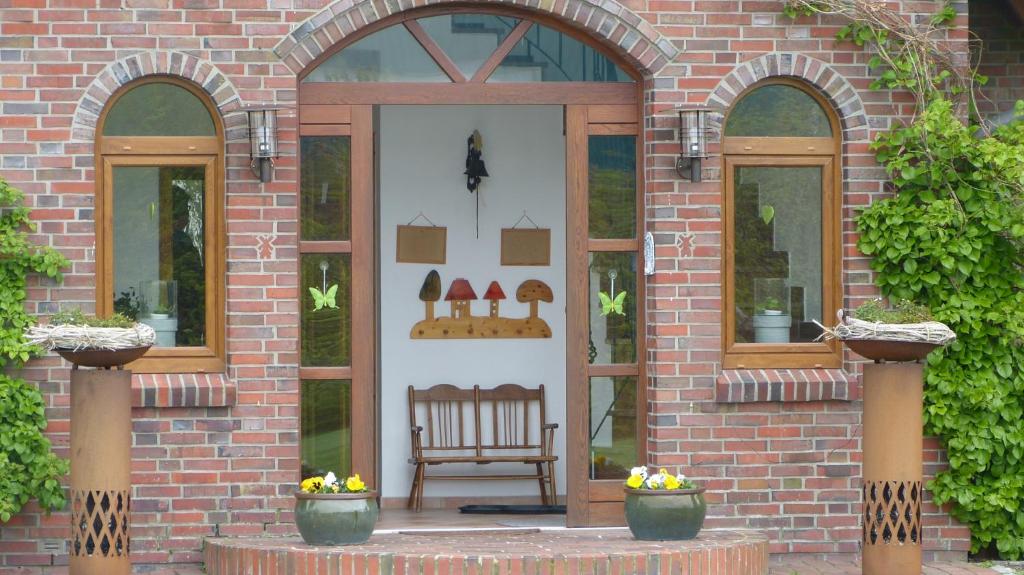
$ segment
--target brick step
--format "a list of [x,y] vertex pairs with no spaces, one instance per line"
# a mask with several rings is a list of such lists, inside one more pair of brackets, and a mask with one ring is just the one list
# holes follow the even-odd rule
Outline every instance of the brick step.
[[627,529],[546,529],[541,531],[521,530],[512,532],[474,531],[375,534],[366,544],[347,547],[310,547],[297,538],[208,538],[204,550],[206,573],[210,575],[231,575],[239,573],[325,575],[365,574],[370,575],[432,575],[596,573],[615,574],[680,573],[714,573],[736,575],[765,575],[768,571],[767,537],[755,531],[703,531],[697,539],[689,541],[663,542],[635,541]]

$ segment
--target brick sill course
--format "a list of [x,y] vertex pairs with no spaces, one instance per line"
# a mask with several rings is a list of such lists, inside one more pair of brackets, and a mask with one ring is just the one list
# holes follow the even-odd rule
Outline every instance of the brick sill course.
[[857,376],[842,369],[727,369],[720,371],[716,379],[715,398],[718,403],[792,402],[827,401],[853,401],[852,392]]
[[221,407],[235,405],[237,397],[237,385],[223,373],[174,373],[172,374],[132,374],[132,407]]

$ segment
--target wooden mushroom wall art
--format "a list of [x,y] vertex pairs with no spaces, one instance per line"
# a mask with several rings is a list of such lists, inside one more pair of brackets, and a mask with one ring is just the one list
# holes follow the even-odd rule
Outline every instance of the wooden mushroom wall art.
[[414,339],[552,338],[550,326],[538,315],[540,302],[553,303],[553,293],[550,287],[540,280],[528,280],[519,285],[515,294],[517,302],[529,304],[528,317],[504,317],[500,315],[501,301],[508,298],[497,281],[491,282],[482,298],[488,301],[488,315],[474,316],[471,309],[472,302],[478,298],[469,281],[463,278],[456,278],[451,284],[444,298],[450,305],[449,316],[436,316],[435,303],[441,299],[441,284],[438,272],[433,269],[426,277],[418,296],[425,306],[425,317],[414,325],[409,336]]

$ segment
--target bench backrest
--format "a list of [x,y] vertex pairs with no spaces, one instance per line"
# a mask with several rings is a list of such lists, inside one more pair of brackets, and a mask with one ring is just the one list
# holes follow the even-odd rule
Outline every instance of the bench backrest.
[[[490,415],[490,425],[479,429],[480,445],[482,449],[525,449],[540,448],[541,427],[545,422],[544,385],[536,389],[530,389],[514,384],[505,384],[492,389],[481,389],[475,385],[479,410]],[[531,444],[531,405],[537,401],[539,410],[539,419],[532,428],[535,435]]]
[[[421,424],[425,429],[421,436],[424,442],[420,447],[424,450],[446,451],[468,449],[477,450],[476,439],[477,418],[475,404],[476,400],[474,390],[460,388],[447,384],[440,384],[425,390],[417,390],[408,386],[410,425],[414,428]],[[425,409],[425,421],[418,423],[416,406],[419,402]]]
[[[525,388],[515,384],[505,384],[492,389],[481,389],[479,384],[472,389],[464,389],[448,384],[440,384],[424,390],[417,390],[412,385],[408,387],[410,424],[412,428],[423,426],[419,448],[425,451],[452,451],[473,449],[478,456],[487,450],[542,449],[543,426],[546,422],[544,386],[534,389]],[[419,415],[426,417],[424,422]]]

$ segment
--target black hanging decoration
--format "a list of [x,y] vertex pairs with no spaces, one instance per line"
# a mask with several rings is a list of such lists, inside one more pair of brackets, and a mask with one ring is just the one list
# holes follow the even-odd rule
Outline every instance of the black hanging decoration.
[[[478,192],[483,177],[489,177],[482,156],[482,137],[478,131],[474,130],[472,134],[467,138],[467,148],[466,169],[463,174],[467,176],[467,188],[471,193]],[[479,193],[476,194],[476,237],[479,238]]]

